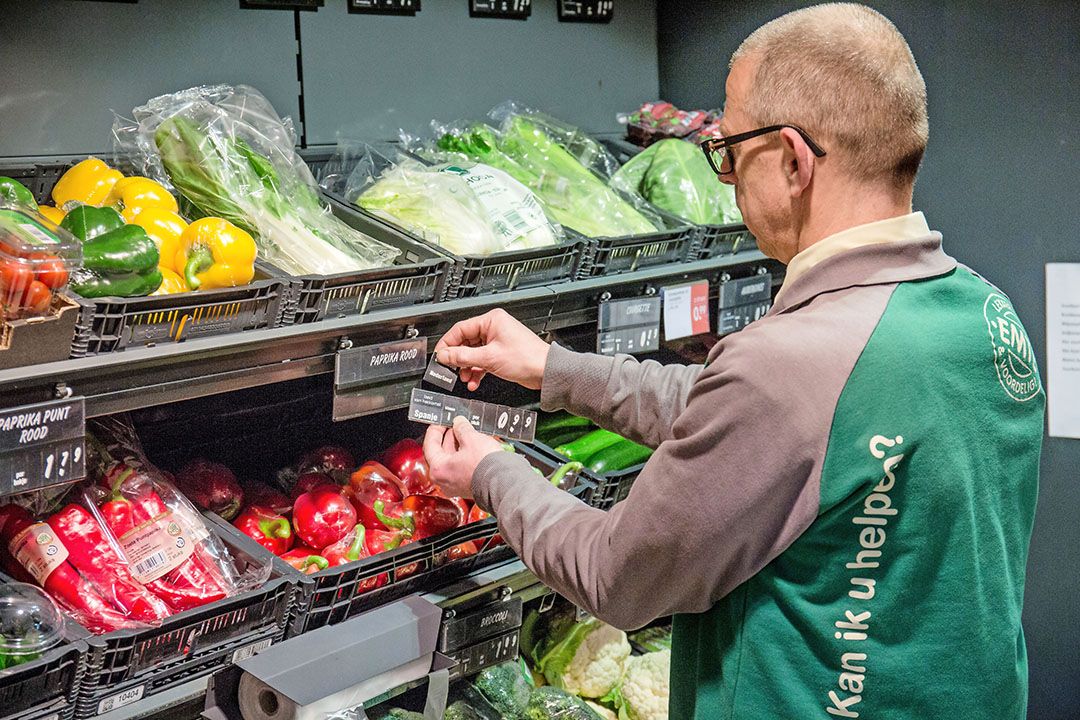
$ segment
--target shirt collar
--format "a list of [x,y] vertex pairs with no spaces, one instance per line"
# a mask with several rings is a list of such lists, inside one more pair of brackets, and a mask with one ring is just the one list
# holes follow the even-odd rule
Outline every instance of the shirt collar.
[[931,233],[922,211],[904,215],[855,226],[826,237],[795,255],[788,264],[784,282],[784,286],[791,284],[799,277],[823,261],[842,252],[873,244],[893,242],[923,237]]
[[834,254],[822,260],[790,282],[786,279],[769,314],[777,314],[797,308],[820,294],[852,287],[895,283],[929,278],[947,274],[957,267],[957,261],[942,250],[940,233],[930,231],[922,237],[894,241],[863,244],[850,250]]

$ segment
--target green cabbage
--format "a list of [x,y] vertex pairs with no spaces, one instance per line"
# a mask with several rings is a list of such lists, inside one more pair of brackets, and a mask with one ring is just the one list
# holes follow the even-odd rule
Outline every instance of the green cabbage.
[[713,224],[717,225],[741,222],[742,218],[735,201],[733,187],[720,182],[701,151],[695,144],[679,139],[664,139],[650,146],[630,160],[612,176],[610,183],[612,187],[641,197],[654,205],[690,222],[700,225]]

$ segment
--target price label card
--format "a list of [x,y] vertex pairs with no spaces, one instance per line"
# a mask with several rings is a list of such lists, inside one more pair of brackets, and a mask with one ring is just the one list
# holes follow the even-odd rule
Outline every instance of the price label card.
[[766,314],[772,306],[772,275],[767,273],[744,278],[734,279],[721,283],[719,295],[717,333],[723,335],[737,331]]
[[358,14],[380,14],[414,16],[421,8],[421,0],[348,0],[348,12]]
[[424,376],[424,381],[448,391],[452,391],[456,384],[458,377],[456,372],[452,369],[439,363],[433,355]]
[[427,337],[416,338],[342,350],[337,353],[335,368],[335,385],[341,389],[359,385],[370,385],[383,380],[421,374],[424,370],[427,358]]
[[643,296],[600,303],[598,310],[597,339],[597,352],[606,355],[620,353],[635,354],[659,350],[661,307],[661,300],[659,296]]
[[417,388],[412,391],[409,407],[409,419],[416,422],[450,427],[457,416],[465,417],[479,432],[530,443],[534,440],[537,416],[533,411],[447,395]]
[[513,19],[525,20],[531,13],[531,0],[470,0],[470,17],[477,17]]
[[665,287],[660,290],[663,301],[664,335],[665,340],[671,340],[709,332],[710,328],[708,293],[708,281],[703,280],[690,284]]
[[613,18],[614,0],[558,0],[558,19],[562,22],[574,22],[607,23]]
[[17,493],[81,479],[85,476],[85,405],[83,397],[18,407],[0,411],[0,495]]

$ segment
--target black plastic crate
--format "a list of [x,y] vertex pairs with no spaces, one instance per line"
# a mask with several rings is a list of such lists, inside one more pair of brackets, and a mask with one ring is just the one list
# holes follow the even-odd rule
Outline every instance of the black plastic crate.
[[[644,466],[644,462],[622,470],[604,474],[600,476],[589,474],[595,481],[597,486],[588,498],[589,504],[600,509],[607,510],[626,498],[633,483]],[[535,446],[538,450],[559,463],[569,461],[557,452],[553,448],[542,442],[536,441]]]
[[[71,357],[78,357],[120,351],[129,348],[279,326],[288,307],[290,283],[271,277],[262,267],[253,282],[245,286],[159,296],[123,298],[113,297],[90,299],[68,293],[81,307],[73,339]],[[46,202],[55,183],[66,170],[84,157],[9,159],[0,160],[0,173],[23,183],[32,191],[39,202]]]
[[[282,560],[263,550],[265,557],[272,558],[278,572],[286,573],[299,582],[296,611],[287,633],[290,637],[327,625],[336,624],[363,612],[413,593],[434,590],[479,568],[490,566],[514,557],[513,550],[494,538],[498,533],[496,519],[488,518],[378,555],[341,566],[328,568],[311,575],[302,575]],[[516,450],[544,472],[549,473],[560,465],[548,456],[524,445],[516,444]],[[598,485],[592,475],[581,474],[570,493],[590,503]],[[450,558],[450,549],[467,542],[477,543],[477,554],[458,558]],[[359,593],[359,583],[386,575],[386,585]]]
[[696,227],[697,236],[695,249],[696,255],[695,259],[702,260],[756,249],[756,242],[746,225],[739,223],[723,225],[706,225]]
[[[38,659],[0,671],[0,720],[44,720],[49,717],[58,720],[68,720],[74,716],[79,691],[85,671],[88,646],[79,640],[65,642],[47,651]],[[68,623],[73,631],[68,636],[81,637],[86,634],[84,630],[73,623]],[[0,574],[0,582],[11,581],[5,575]]]
[[[272,567],[271,577],[262,587],[169,617],[158,627],[135,630],[122,630],[86,638],[88,652],[85,672],[75,718],[90,718],[214,672],[284,637],[286,626],[292,614],[296,585],[292,578],[283,575]],[[258,545],[239,533],[208,522],[242,566],[267,563]]]
[[415,241],[396,229],[376,221],[341,202],[336,197],[323,195],[335,215],[348,225],[386,244],[402,251],[394,266],[326,275],[290,276],[280,271],[273,273],[293,285],[290,311],[283,318],[283,324],[302,324],[334,317],[364,314],[375,310],[413,306],[441,301],[446,293],[453,263],[449,258]]
[[587,270],[581,277],[592,277],[624,273],[663,265],[674,264],[696,259],[696,229],[665,213],[668,229],[643,235],[597,238],[593,239],[592,257]]
[[[427,247],[436,248],[441,255],[452,259],[453,263],[445,295],[446,299],[490,294],[569,281],[579,277],[588,264],[590,242],[574,233],[563,243],[542,248],[505,251],[488,255],[457,255],[431,244],[385,218],[378,217],[351,203],[344,197],[343,176],[337,182],[327,189],[329,196],[340,205],[372,222],[384,225]],[[316,172],[326,166],[330,156],[325,151],[304,153],[305,159]],[[381,173],[388,164],[376,159],[375,171]],[[417,162],[427,162],[421,158],[416,157]]]

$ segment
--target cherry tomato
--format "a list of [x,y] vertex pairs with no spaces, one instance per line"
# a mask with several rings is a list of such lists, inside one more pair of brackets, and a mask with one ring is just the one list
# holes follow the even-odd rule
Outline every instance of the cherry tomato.
[[24,263],[13,260],[0,260],[0,283],[6,287],[11,296],[22,295],[34,279],[33,272],[28,263]]
[[43,314],[49,311],[52,299],[52,290],[42,282],[35,280],[30,283],[22,299],[22,306],[28,310],[31,314]]
[[30,258],[36,261],[35,270],[36,279],[53,289],[60,289],[68,283],[68,273],[63,261],[59,257],[45,253],[34,253]]

